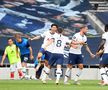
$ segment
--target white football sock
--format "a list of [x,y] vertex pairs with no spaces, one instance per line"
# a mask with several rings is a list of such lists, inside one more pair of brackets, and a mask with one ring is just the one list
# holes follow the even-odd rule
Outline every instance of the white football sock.
[[67,68],[65,73],[64,82],[64,83],[67,82],[71,72],[71,69],[69,68]]
[[26,74],[27,75],[26,67],[22,67],[22,71],[25,77]]
[[108,67],[105,67],[106,73],[108,78]]
[[62,73],[61,68],[57,68],[56,72],[57,78],[56,76],[56,81],[59,81],[60,77]]
[[82,73],[82,69],[79,69],[78,72],[75,77],[74,81],[78,81],[79,78]]
[[43,72],[43,74],[41,78],[42,78],[42,81],[45,81],[47,77],[48,73],[49,75],[50,69],[48,67],[44,67],[43,70],[42,74]]
[[103,79],[104,83],[108,83],[108,78],[107,77],[105,68],[100,68],[100,72],[101,76]]

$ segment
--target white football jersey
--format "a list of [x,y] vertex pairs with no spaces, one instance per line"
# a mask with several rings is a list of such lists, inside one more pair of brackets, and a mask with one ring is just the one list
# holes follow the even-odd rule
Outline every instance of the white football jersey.
[[64,54],[64,48],[66,44],[69,40],[68,37],[64,36],[60,34],[55,34],[54,37],[54,44],[53,42],[54,45],[52,53],[63,54]]
[[106,32],[102,35],[102,39],[105,39],[106,41],[104,45],[104,53],[108,53],[108,32]]
[[[79,32],[75,34],[72,38],[72,40],[79,42],[83,41],[84,42],[88,41],[87,40],[87,38],[84,34],[82,37],[82,34],[81,36]],[[83,45],[78,44],[77,47],[78,48],[75,48],[71,47],[69,53],[78,54],[82,54],[81,49]]]
[[[43,43],[41,47],[44,48],[47,44],[49,41],[50,40],[55,37],[52,37],[56,34],[52,34],[51,35],[50,30],[49,30],[45,32],[40,36],[44,38],[44,39]],[[46,51],[52,52],[53,46],[53,44],[50,44],[46,49]]]

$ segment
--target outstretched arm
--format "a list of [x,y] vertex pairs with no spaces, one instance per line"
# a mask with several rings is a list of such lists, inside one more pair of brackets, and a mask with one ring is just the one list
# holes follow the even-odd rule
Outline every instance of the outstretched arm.
[[30,40],[37,40],[41,38],[41,36],[37,36],[33,38],[30,38]]

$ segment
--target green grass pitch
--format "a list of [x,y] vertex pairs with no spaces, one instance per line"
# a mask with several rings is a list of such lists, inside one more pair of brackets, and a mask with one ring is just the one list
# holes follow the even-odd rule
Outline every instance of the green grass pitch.
[[56,85],[54,80],[52,81],[47,81],[47,84],[42,84],[42,83],[41,81],[27,80],[0,80],[0,90],[108,90],[108,86],[99,86],[97,83],[100,81],[92,80],[84,80],[80,81],[81,85],[72,85],[74,84],[68,85],[64,85],[62,80],[59,85]]

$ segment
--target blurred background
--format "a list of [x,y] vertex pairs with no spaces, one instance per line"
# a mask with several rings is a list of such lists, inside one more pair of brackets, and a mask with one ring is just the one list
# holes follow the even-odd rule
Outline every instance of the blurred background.
[[[35,37],[35,36],[43,33],[47,30],[50,29],[50,25],[53,23],[57,24],[65,30],[64,34],[70,38],[71,39],[74,33],[78,32],[81,25],[84,24],[88,25],[89,30],[87,34],[89,47],[90,47],[93,53],[95,54],[97,49],[100,42],[101,36],[104,31],[104,27],[108,24],[108,0],[0,0],[0,60],[2,56],[6,45],[7,45],[7,41],[6,41],[8,37],[13,37],[15,33],[19,33],[23,36],[22,37],[28,38],[31,37]],[[99,62],[99,58],[95,58],[94,60],[91,59],[88,53],[85,52],[85,49],[83,49],[84,63],[85,65],[96,66],[97,66]],[[38,52],[41,46],[43,39],[39,40],[30,41],[31,45],[33,49],[33,53],[36,59],[36,57]],[[64,67],[67,63],[68,53],[68,49],[64,50],[65,54],[63,55],[65,56]],[[6,60],[5,63],[6,66],[8,66],[8,60]]]

